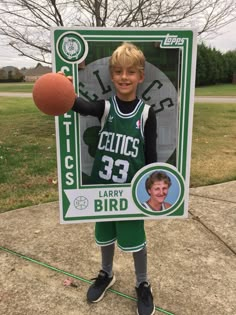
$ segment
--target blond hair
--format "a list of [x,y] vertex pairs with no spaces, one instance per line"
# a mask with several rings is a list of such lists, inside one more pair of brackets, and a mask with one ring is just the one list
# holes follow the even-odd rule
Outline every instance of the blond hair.
[[137,68],[140,72],[144,72],[145,58],[145,57],[143,53],[138,47],[133,44],[125,42],[116,49],[113,53],[109,61],[109,68],[111,73],[113,69],[113,68],[117,66],[126,67],[133,67]]

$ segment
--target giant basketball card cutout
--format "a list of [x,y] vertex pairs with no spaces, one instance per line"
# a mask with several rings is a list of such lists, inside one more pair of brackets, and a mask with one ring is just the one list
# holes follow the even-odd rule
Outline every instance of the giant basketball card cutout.
[[[115,92],[110,77],[108,65],[109,59],[113,51],[123,42],[131,42],[143,51],[146,59],[145,66],[145,81],[138,86],[137,96],[153,108],[156,115],[158,129],[157,148],[158,162],[142,167],[135,175],[130,183],[124,184],[117,183],[105,185],[93,183],[91,172],[99,136],[100,124],[99,119],[89,116],[82,116],[72,111],[66,113],[56,118],[57,142],[57,150],[61,223],[76,223],[88,221],[132,220],[143,219],[182,218],[187,217],[190,170],[190,163],[192,124],[196,59],[196,32],[192,30],[181,29],[177,30],[138,28],[109,29],[99,28],[59,28],[52,29],[53,67],[54,72],[63,71],[66,75],[73,76],[75,90],[79,96],[90,102],[109,99]],[[146,201],[149,196],[145,188],[145,183],[151,174],[160,172],[170,178],[171,184],[168,188],[166,199],[160,212],[145,207]]]

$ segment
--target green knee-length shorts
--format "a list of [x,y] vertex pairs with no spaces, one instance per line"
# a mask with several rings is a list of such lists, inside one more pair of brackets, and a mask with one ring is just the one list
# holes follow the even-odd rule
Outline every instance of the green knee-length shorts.
[[97,244],[101,246],[106,246],[111,244],[116,241],[119,248],[124,251],[128,251],[133,252],[141,250],[145,246],[146,242],[146,238],[144,226],[144,220],[135,220],[133,221],[118,221],[112,222],[114,221],[104,222],[97,222],[95,226],[95,239]]

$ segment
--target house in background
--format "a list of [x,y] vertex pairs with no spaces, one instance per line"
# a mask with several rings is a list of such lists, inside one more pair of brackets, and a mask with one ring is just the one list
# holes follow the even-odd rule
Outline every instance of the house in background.
[[25,71],[24,76],[25,76],[24,81],[27,82],[34,82],[41,76],[47,73],[48,73],[52,72],[52,68],[47,66],[42,66],[39,62],[35,68],[31,68]]
[[23,71],[22,73],[18,68],[11,66],[7,66],[0,69],[0,82],[19,82],[23,81],[24,77]]

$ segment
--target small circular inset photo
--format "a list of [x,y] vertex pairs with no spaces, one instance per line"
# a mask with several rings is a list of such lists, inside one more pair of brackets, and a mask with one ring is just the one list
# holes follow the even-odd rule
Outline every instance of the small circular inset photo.
[[176,211],[183,200],[184,196],[184,181],[181,175],[176,168],[171,165],[164,163],[154,163],[145,167],[138,172],[132,182],[132,195],[135,203],[140,210],[144,213],[148,215],[154,216],[163,215],[168,215]]

